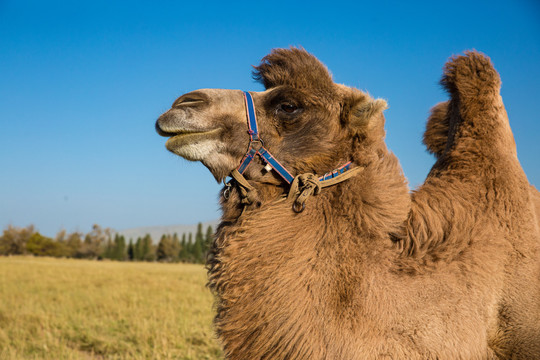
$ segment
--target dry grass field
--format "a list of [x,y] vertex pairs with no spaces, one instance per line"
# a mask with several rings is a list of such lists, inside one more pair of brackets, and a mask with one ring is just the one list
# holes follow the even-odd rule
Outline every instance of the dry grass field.
[[212,333],[212,296],[205,286],[206,274],[203,265],[111,262],[29,257],[0,257],[0,359],[221,359],[219,347]]

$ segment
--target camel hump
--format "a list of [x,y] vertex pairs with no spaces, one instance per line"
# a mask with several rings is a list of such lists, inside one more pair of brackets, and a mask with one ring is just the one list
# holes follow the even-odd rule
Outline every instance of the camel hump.
[[446,149],[449,135],[449,130],[448,101],[438,103],[438,104],[433,107],[426,123],[426,128],[423,137],[423,142],[426,146],[428,151],[438,157],[440,157]]
[[493,66],[489,57],[475,50],[463,52],[465,54],[452,57],[446,64],[444,68],[444,74],[441,83],[447,90],[452,97],[456,96],[465,101],[472,98],[477,100],[481,97],[492,96],[499,93],[501,83],[499,75]]
[[[501,82],[499,75],[488,57],[476,51],[468,51],[461,55],[452,57],[446,64],[441,82],[448,92],[451,98],[448,105],[449,127],[449,146],[467,149],[466,153],[470,152],[472,148],[480,146],[484,155],[500,154],[510,154],[515,157],[515,144],[504,105],[500,93]],[[432,116],[434,122],[439,121],[439,125],[444,126],[445,122],[440,122],[443,106],[438,111],[434,112]],[[474,145],[471,141],[478,142]]]

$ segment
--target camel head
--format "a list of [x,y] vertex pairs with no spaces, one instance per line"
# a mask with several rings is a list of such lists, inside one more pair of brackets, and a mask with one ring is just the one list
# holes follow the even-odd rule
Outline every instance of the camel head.
[[[384,118],[382,113],[387,103],[381,99],[376,100],[359,90],[334,83],[326,67],[304,49],[291,48],[274,50],[262,60],[261,64],[255,68],[254,77],[265,86],[265,91],[251,93],[255,108],[260,137],[264,141],[264,146],[293,175],[309,172],[321,175],[336,168],[347,161],[354,160],[358,149],[372,143],[382,141],[384,134]],[[180,96],[168,111],[159,117],[156,123],[157,133],[170,138],[166,142],[167,149],[191,161],[201,161],[219,182],[238,167],[249,146],[250,138],[247,125],[246,108],[243,92],[239,90],[201,89]],[[281,184],[281,178],[273,171],[267,169],[263,160],[257,158],[244,173],[247,179],[275,185]]]

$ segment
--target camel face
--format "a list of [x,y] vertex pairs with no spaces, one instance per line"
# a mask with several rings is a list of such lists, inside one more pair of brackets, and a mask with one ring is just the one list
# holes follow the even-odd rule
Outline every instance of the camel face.
[[[191,161],[201,161],[216,177],[218,181],[228,174],[237,161],[234,151],[230,145],[235,143],[230,136],[240,131],[245,124],[241,120],[244,115],[242,92],[234,90],[202,89],[180,96],[173,104],[170,110],[161,115],[156,123],[156,130],[160,135],[169,137],[166,143],[166,148],[170,151]],[[247,146],[248,139],[237,139],[243,142],[243,147]]]
[[[256,69],[255,76],[267,89],[261,92],[251,92],[255,107],[260,136],[266,149],[293,174],[309,172],[323,174],[350,160],[353,138],[377,122],[382,129],[384,101],[371,99],[368,95],[358,90],[334,83],[325,67],[314,57],[303,50],[293,49],[272,51]],[[176,100],[171,108],[157,120],[156,129],[160,135],[170,137],[166,144],[168,150],[191,161],[200,161],[208,168],[219,182],[239,165],[248,148],[250,139],[248,132],[246,109],[242,92],[237,90],[203,89],[183,95]],[[249,179],[277,184],[281,181],[276,173],[264,170],[264,163],[258,158],[255,165],[249,167],[246,173]]]

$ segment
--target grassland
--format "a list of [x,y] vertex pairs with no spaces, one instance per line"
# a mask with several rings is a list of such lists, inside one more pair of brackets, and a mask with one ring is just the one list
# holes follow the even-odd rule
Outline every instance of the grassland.
[[0,359],[221,359],[219,347],[212,333],[212,297],[205,285],[206,278],[205,271],[201,265],[179,264],[127,263],[29,257],[0,257]]

